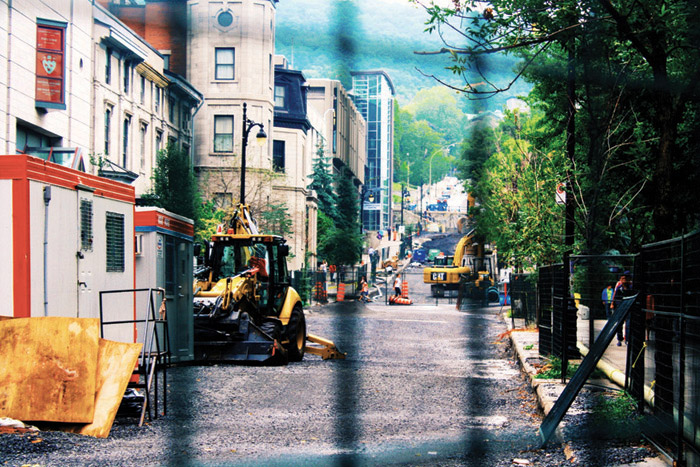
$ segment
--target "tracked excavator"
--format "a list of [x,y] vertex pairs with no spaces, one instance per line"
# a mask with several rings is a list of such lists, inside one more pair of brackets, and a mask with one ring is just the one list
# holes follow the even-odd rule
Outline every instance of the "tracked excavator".
[[286,260],[290,250],[284,238],[276,235],[260,234],[247,205],[240,204],[227,227],[220,226],[205,247],[203,263],[195,269],[194,291],[194,341],[195,359],[199,361],[219,361],[285,364],[290,361],[301,361],[306,353],[316,354],[325,359],[341,359],[346,357],[331,341],[308,333],[300,295],[291,287]]
[[445,264],[437,264],[423,269],[424,283],[431,284],[432,295],[436,297],[444,297],[447,291],[458,291],[461,283],[465,284],[465,290],[468,297],[477,299],[484,298],[492,294],[495,288],[493,256],[485,251],[482,244],[474,242],[475,233],[473,227],[460,239],[455,248],[454,256],[447,256]]

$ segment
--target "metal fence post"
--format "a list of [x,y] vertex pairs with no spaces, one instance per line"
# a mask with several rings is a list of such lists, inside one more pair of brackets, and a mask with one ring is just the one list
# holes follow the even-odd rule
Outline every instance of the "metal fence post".
[[684,318],[685,308],[685,302],[684,298],[685,292],[685,268],[686,264],[685,257],[685,234],[680,237],[680,280],[679,327],[679,374],[678,383],[679,387],[677,441],[677,460],[683,460],[683,438],[685,414],[685,340],[685,322]]

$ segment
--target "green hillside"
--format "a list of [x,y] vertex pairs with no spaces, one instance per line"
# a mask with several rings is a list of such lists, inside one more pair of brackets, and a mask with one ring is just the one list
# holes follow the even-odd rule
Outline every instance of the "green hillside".
[[[406,105],[419,90],[439,84],[433,79],[423,75],[433,75],[456,86],[461,84],[451,72],[445,68],[451,64],[448,55],[416,55],[414,51],[430,51],[437,50],[444,45],[437,35],[423,32],[427,15],[422,9],[404,0],[281,0],[277,5],[276,32],[276,53],[285,55],[295,69],[301,70],[307,78],[323,78],[340,79],[349,90],[349,71],[376,69],[383,69],[392,78],[400,105]],[[515,59],[505,56],[493,57],[488,66],[501,77],[500,82],[505,83],[512,78]],[[508,93],[488,100],[487,110],[499,110],[507,98],[525,94],[529,88],[528,83],[520,82]],[[470,103],[463,101],[464,112],[470,113]]]

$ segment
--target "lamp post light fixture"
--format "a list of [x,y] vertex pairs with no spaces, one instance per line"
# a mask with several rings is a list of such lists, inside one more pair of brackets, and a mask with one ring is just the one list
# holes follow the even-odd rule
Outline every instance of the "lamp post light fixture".
[[361,188],[360,195],[360,233],[363,233],[364,229],[363,228],[364,206],[366,201],[370,203],[374,203],[378,193],[384,189],[380,187],[371,188],[367,188],[367,184],[363,184]]
[[246,157],[248,138],[250,132],[255,126],[259,127],[259,131],[256,135],[256,142],[261,147],[263,146],[267,138],[267,136],[264,130],[264,125],[260,123],[257,123],[247,118],[247,104],[243,103],[243,134],[241,156],[242,154],[241,167],[240,200],[240,204],[245,204],[245,184],[246,162]]

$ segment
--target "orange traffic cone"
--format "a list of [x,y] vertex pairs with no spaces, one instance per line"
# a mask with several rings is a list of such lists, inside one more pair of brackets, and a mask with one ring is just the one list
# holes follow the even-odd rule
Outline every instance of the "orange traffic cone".
[[336,301],[340,302],[344,301],[345,289],[345,284],[341,282],[338,285],[336,300]]
[[394,296],[390,296],[389,299],[389,304],[391,305],[395,304],[402,305],[409,305],[413,303],[413,302],[410,298],[404,297],[399,296],[399,297]]

